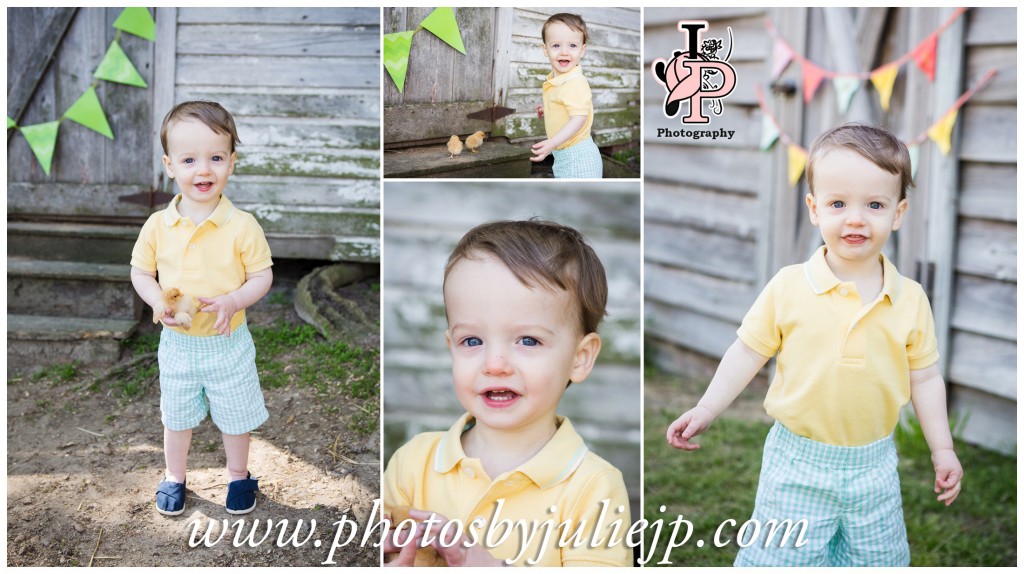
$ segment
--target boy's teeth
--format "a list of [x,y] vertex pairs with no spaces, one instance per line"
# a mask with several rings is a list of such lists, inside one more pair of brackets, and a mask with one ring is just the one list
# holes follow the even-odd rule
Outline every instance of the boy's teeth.
[[499,391],[488,391],[486,394],[487,398],[491,400],[500,401],[510,400],[516,396],[515,392],[508,390],[503,390]]

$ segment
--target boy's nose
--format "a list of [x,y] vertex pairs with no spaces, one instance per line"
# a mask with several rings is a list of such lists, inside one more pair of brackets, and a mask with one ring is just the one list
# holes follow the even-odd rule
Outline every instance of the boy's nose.
[[847,217],[846,220],[848,224],[855,225],[863,225],[865,222],[865,218],[862,210],[858,209],[849,209],[846,213]]
[[493,376],[499,376],[511,374],[512,370],[509,362],[504,351],[500,349],[494,349],[487,354],[484,367],[484,373]]

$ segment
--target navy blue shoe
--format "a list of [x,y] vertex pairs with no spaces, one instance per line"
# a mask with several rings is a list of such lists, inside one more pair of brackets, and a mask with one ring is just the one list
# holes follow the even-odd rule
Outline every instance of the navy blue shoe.
[[159,483],[156,495],[156,506],[159,513],[166,515],[174,516],[183,514],[186,495],[186,488],[185,483],[178,483],[167,480],[163,480]]
[[251,473],[247,473],[247,478],[239,480],[231,481],[228,485],[228,490],[226,502],[226,511],[231,514],[245,514],[250,512],[255,509],[256,503],[256,493],[258,490],[258,479],[251,478]]

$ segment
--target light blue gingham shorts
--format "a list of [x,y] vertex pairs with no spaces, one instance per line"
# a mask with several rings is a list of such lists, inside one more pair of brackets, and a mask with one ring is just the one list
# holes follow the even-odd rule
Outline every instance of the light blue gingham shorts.
[[[824,444],[794,434],[777,421],[766,438],[753,518],[762,525],[756,542],[739,550],[734,566],[909,566],[910,556],[903,514],[895,446],[891,436],[863,446],[847,447]],[[778,521],[806,519],[805,545],[795,548],[796,529],[788,542],[780,547],[781,532],[765,547],[769,530],[763,526],[771,519]]]
[[179,431],[194,428],[206,417],[208,410],[213,421],[222,433],[232,435],[244,434],[258,427],[269,418],[260,386],[255,363],[255,348],[247,324],[243,323],[232,332],[230,337],[219,335],[200,337],[183,334],[167,328],[162,329],[158,353],[160,378],[162,423],[170,430]]
[[555,178],[601,178],[603,173],[603,166],[600,152],[592,138],[588,138],[582,142],[561,150],[553,150],[554,163],[553,170]]

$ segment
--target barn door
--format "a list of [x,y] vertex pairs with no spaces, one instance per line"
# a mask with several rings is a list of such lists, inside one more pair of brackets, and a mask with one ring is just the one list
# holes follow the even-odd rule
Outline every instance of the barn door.
[[[408,70],[403,93],[399,91],[386,73],[383,87],[385,110],[384,143],[387,149],[446,140],[453,134],[466,135],[478,130],[492,132],[493,119],[479,112],[491,110],[495,103],[494,63],[496,47],[495,22],[498,8],[454,8],[466,52],[464,56],[425,29],[414,34],[410,53]],[[414,30],[433,8],[384,8],[384,34]],[[475,113],[478,117],[467,117]]]
[[[118,42],[150,88],[142,88],[97,80],[96,91],[114,136],[114,140],[66,119],[60,125],[50,174],[46,176],[21,133],[8,132],[8,217],[31,219],[92,220],[136,220],[147,216],[158,199],[153,193],[152,118],[154,43],[122,32]],[[8,12],[8,113],[20,126],[56,121],[95,81],[92,76],[118,31],[112,25],[122,8],[9,8]]]

